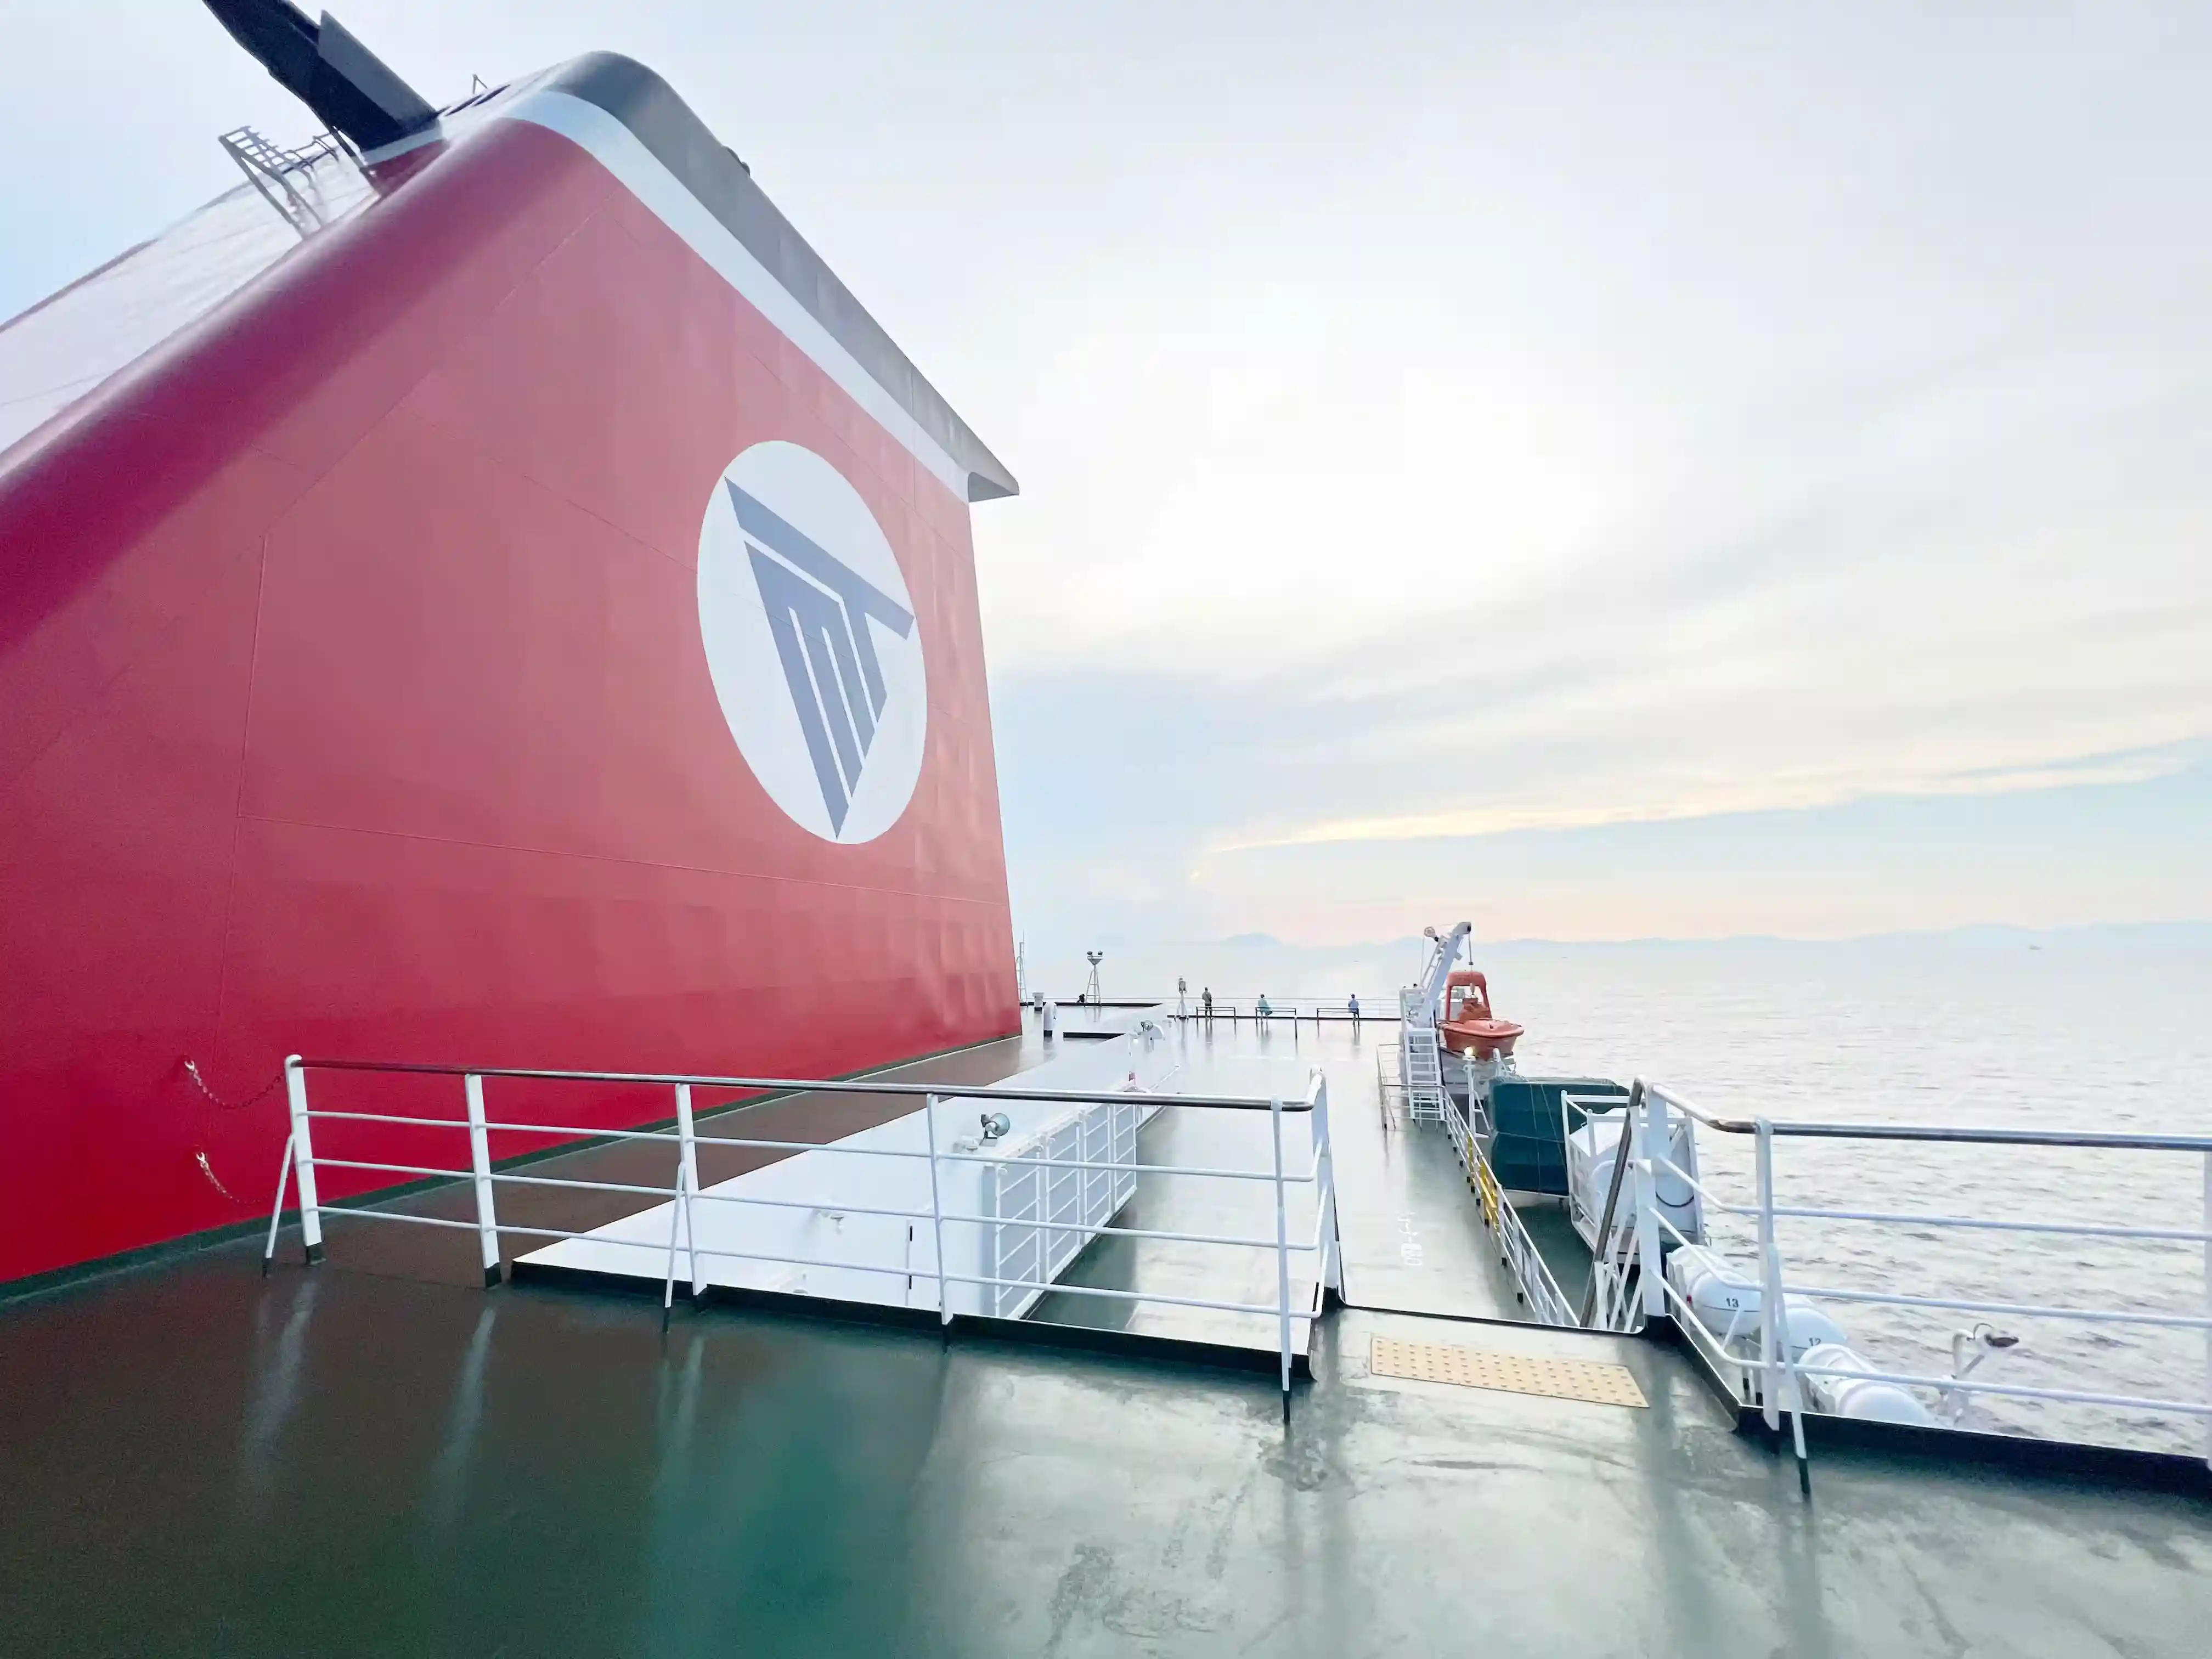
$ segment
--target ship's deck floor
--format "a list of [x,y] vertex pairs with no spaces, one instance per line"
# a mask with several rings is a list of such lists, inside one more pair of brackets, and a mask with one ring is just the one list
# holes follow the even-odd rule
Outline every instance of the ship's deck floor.
[[[664,1340],[657,1304],[527,1285],[475,1289],[465,1249],[439,1231],[339,1222],[327,1265],[259,1277],[255,1243],[221,1248],[0,1306],[0,1649],[27,1654],[2179,1654],[2198,1650],[2212,1605],[2212,1515],[2199,1500],[1836,1450],[1818,1451],[1809,1504],[1787,1462],[1743,1437],[1674,1349],[1510,1323],[1347,1310],[1322,1324],[1287,1428],[1272,1377],[726,1308],[684,1314]],[[1390,1028],[1326,1037],[1347,1205],[1346,1281],[1354,1302],[1492,1312],[1484,1244],[1448,1152],[1394,1131],[1358,1134],[1352,1079]],[[1370,1376],[1367,1344],[1376,1334],[1626,1364],[1651,1403],[1638,1411]],[[909,1071],[975,1085],[1021,1068],[1030,1045],[1012,1041]],[[1249,1026],[1214,1037],[1222,1076],[1263,1056]]]
[[[1322,1066],[1328,1079],[1347,1301],[1379,1309],[1501,1320],[1523,1317],[1445,1135],[1418,1130],[1379,1102],[1374,1045],[1395,1042],[1395,1024],[1324,1027],[1220,1019],[1182,1024],[1170,1037],[1182,1054],[1173,1086],[1190,1093],[1303,1096],[1309,1067]],[[1093,1244],[1060,1281],[1272,1303],[1276,1295],[1273,1255],[1151,1240],[1103,1239]],[[1158,1231],[1273,1237],[1272,1188],[1184,1177],[1147,1177],[1121,1223]],[[1265,1117],[1168,1109],[1146,1127],[1139,1152],[1147,1164],[1267,1169],[1272,1154]],[[1062,1294],[1042,1299],[1031,1321],[1104,1325],[1169,1336],[1204,1336],[1274,1348],[1273,1323],[1263,1318]],[[1286,1120],[1286,1165],[1295,1171],[1308,1164],[1307,1125],[1295,1115]],[[1312,1260],[1294,1256],[1294,1304],[1310,1306]],[[1311,1215],[1301,1193],[1291,1237],[1310,1237]]]

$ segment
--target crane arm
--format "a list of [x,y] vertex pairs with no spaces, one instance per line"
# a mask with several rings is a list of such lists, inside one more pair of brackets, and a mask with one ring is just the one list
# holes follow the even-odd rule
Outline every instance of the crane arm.
[[1471,934],[1471,923],[1463,921],[1453,928],[1448,936],[1437,938],[1435,949],[1420,988],[1421,1006],[1430,1024],[1442,1018],[1449,976],[1457,960],[1461,947]]

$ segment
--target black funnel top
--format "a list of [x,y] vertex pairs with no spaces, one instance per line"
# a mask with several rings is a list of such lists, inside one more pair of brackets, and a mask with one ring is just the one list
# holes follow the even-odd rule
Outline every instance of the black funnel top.
[[207,6],[234,39],[267,68],[274,79],[302,100],[331,128],[367,151],[392,143],[433,125],[436,113],[433,107],[325,11],[316,23],[286,0],[204,0]]

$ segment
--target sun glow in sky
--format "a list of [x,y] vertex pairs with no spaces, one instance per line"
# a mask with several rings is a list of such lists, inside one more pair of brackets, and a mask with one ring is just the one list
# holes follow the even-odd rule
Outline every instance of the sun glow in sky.
[[[1024,495],[975,514],[1018,925],[1052,940],[1268,932],[1317,943],[1393,937],[1466,913],[1491,936],[1785,932],[2212,917],[2212,15],[2202,7],[872,6],[356,3],[344,21],[437,100],[596,46],[630,52],[675,83],[1023,482]],[[10,9],[0,102],[0,313],[12,313],[231,183],[213,135],[246,121],[297,138],[309,119],[188,0]]]

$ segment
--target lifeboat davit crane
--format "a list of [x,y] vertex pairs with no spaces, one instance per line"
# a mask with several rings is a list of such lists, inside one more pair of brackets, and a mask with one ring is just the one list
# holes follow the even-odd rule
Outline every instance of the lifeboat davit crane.
[[1492,1063],[1510,1059],[1524,1027],[1497,1018],[1491,1005],[1486,975],[1478,970],[1455,969],[1462,946],[1471,940],[1471,924],[1463,921],[1442,936],[1433,927],[1424,930],[1432,946],[1420,983],[1404,993],[1404,1011],[1408,1020],[1434,1024],[1439,1042],[1449,1051]]

